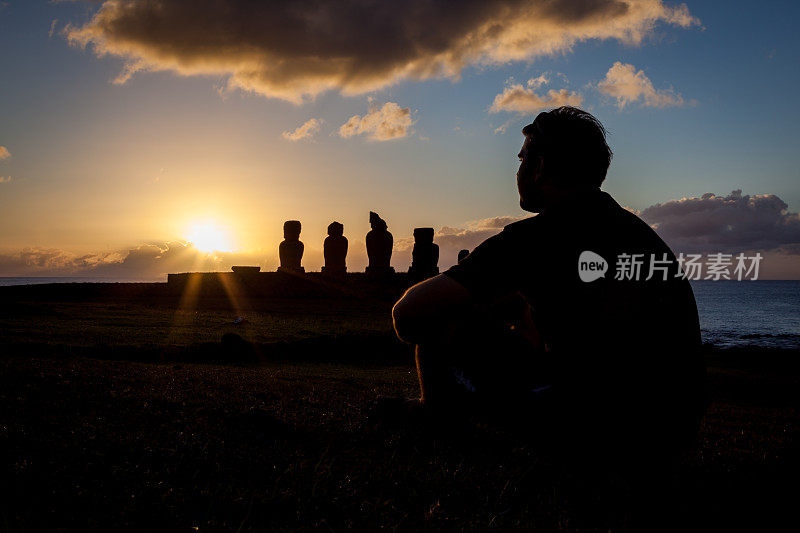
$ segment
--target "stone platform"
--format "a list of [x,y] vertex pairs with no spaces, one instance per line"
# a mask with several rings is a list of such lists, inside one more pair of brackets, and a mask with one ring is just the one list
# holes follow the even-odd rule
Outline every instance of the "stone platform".
[[167,285],[169,294],[193,293],[208,296],[243,295],[250,297],[296,298],[398,298],[412,283],[407,273],[394,273],[381,278],[357,272],[334,276],[316,272],[299,273],[277,272],[195,272],[168,274]]

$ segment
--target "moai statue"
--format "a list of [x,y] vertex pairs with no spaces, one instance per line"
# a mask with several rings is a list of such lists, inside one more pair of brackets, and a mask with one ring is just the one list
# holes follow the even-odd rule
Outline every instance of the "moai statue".
[[389,275],[394,273],[394,269],[390,266],[393,244],[393,236],[387,229],[387,224],[376,212],[370,212],[370,219],[371,229],[366,236],[366,246],[369,263],[365,270],[367,274],[380,277]]
[[294,220],[284,222],[284,241],[281,242],[279,248],[280,265],[278,272],[300,273],[304,272],[304,268],[301,266],[301,262],[304,250],[304,245],[299,239],[301,231],[301,222]]
[[434,228],[414,228],[414,235],[415,242],[412,251],[412,263],[408,273],[413,281],[420,281],[433,276],[439,273],[438,265],[439,253],[439,246],[433,243],[434,233]]
[[458,252],[457,260],[459,264],[460,263],[469,255],[470,251],[467,249],[463,249]]
[[343,275],[346,271],[346,257],[348,249],[348,242],[347,238],[343,236],[343,226],[341,223],[334,221],[327,228],[328,237],[324,241],[324,258],[325,264],[322,268],[322,273],[333,275]]

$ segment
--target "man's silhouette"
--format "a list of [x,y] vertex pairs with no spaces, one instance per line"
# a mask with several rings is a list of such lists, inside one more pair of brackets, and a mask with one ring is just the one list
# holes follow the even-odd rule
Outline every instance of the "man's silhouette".
[[621,451],[656,445],[673,447],[695,435],[703,409],[704,370],[699,350],[701,343],[696,305],[689,282],[681,276],[674,254],[649,226],[600,189],[612,157],[602,125],[591,114],[570,106],[542,113],[524,129],[517,183],[522,208],[539,215],[506,226],[501,233],[486,240],[459,263],[445,272],[410,288],[392,309],[396,332],[403,341],[415,344],[422,405],[438,411],[477,406],[499,417],[510,415],[518,424],[533,427],[562,444],[606,445]]

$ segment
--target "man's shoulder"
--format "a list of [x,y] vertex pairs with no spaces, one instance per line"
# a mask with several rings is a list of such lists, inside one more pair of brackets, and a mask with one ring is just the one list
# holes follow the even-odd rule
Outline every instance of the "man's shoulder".
[[535,214],[509,224],[504,227],[500,234],[500,235],[513,236],[540,231],[548,222],[548,217],[541,214]]
[[648,244],[660,249],[665,249],[671,253],[670,249],[653,227],[635,213],[621,207],[619,207],[619,218],[624,221],[624,226],[628,227],[632,238],[644,244]]

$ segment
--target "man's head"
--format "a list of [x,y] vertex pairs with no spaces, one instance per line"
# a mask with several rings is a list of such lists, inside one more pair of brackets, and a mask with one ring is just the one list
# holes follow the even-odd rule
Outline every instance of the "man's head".
[[598,189],[605,178],[613,154],[605,141],[606,132],[601,123],[589,113],[573,107],[564,106],[547,112],[540,113],[533,122],[521,130],[526,139],[518,156],[521,162],[517,175],[517,180],[521,207],[527,211],[539,212],[576,192]]

